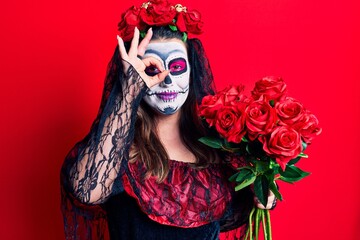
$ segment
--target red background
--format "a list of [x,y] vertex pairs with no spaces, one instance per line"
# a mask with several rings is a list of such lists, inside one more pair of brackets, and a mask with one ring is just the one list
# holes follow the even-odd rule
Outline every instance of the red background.
[[[287,83],[290,95],[298,99],[319,118],[324,131],[308,149],[309,159],[300,161],[301,168],[313,172],[309,177],[293,185],[280,184],[284,199],[272,213],[274,240],[321,239],[341,239],[354,240],[359,233],[355,226],[360,223],[359,158],[356,151],[359,140],[359,90],[360,64],[359,3],[355,0],[332,1],[294,0],[224,0],[217,2],[183,0],[185,4],[202,12],[206,30],[201,38],[208,53],[219,89],[230,83],[243,82],[249,92],[255,81],[266,75],[282,76]],[[116,45],[116,26],[121,13],[132,4],[140,5],[141,1],[99,1],[87,0],[71,1],[19,0],[0,4],[0,20],[1,137],[0,212],[0,239],[63,239],[62,222],[59,205],[59,171],[64,157],[70,148],[87,133],[98,107],[107,63]]]

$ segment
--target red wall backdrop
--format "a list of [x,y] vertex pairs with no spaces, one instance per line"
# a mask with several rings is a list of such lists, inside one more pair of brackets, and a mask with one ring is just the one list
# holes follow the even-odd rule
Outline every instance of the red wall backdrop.
[[[290,94],[304,103],[306,107],[317,115],[323,128],[323,132],[308,149],[309,159],[300,161],[301,168],[312,172],[311,176],[294,185],[280,184],[284,199],[272,214],[274,240],[339,239],[355,240],[357,235],[356,227],[360,222],[360,162],[357,152],[359,141],[359,120],[360,38],[359,3],[355,0],[330,1],[294,0],[223,0],[217,3],[185,0],[181,2],[201,11],[206,25],[202,39],[207,50],[219,89],[230,83],[242,82],[250,90],[255,80],[267,75],[282,76],[287,83]],[[0,32],[1,126],[0,209],[0,239],[63,239],[62,222],[59,206],[59,169],[68,150],[86,134],[97,111],[107,63],[116,45],[116,27],[121,12],[134,3],[138,5],[142,1],[99,1],[87,0],[71,1],[19,0],[2,2],[0,9]]]

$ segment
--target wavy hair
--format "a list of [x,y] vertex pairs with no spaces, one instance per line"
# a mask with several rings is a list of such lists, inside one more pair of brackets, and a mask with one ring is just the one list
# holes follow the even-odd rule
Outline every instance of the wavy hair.
[[[207,130],[203,125],[201,120],[197,114],[197,106],[205,95],[214,94],[214,89],[213,78],[209,63],[200,40],[196,39],[188,39],[185,43],[187,47],[189,62],[191,71],[190,76],[190,81],[189,94],[186,101],[180,110],[180,129],[182,140],[186,147],[190,151],[195,155],[196,159],[194,166],[199,168],[208,166],[209,163],[216,161],[216,155],[214,150],[210,149],[197,140],[207,134]],[[158,114],[142,100],[137,113],[137,119],[135,125],[135,130],[134,141],[130,151],[130,161],[142,161],[145,165],[147,169],[147,176],[153,175],[157,177],[158,182],[164,181],[169,171],[169,156],[160,141],[155,130],[154,114]],[[163,39],[172,39],[174,38],[182,40],[183,33],[171,30],[167,27],[153,27],[153,35],[152,40]]]

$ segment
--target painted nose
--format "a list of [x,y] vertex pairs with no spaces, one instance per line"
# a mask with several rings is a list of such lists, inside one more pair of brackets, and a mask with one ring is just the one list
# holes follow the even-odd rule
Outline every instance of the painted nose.
[[172,81],[170,77],[168,76],[166,76],[165,80],[163,82],[166,84],[172,84]]

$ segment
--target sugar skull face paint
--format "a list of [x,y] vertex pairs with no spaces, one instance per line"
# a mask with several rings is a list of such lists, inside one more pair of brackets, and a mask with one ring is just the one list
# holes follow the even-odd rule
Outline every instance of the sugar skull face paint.
[[[190,78],[190,70],[188,60],[186,46],[180,41],[176,41],[172,40],[167,42],[150,42],[143,57],[150,56],[156,58],[163,64],[164,68],[170,71],[169,75],[165,79],[164,81],[154,86],[148,90],[144,99],[147,104],[162,114],[172,114],[179,110],[186,100],[188,95]],[[154,66],[149,66],[145,71],[148,75],[153,76],[161,72]]]

